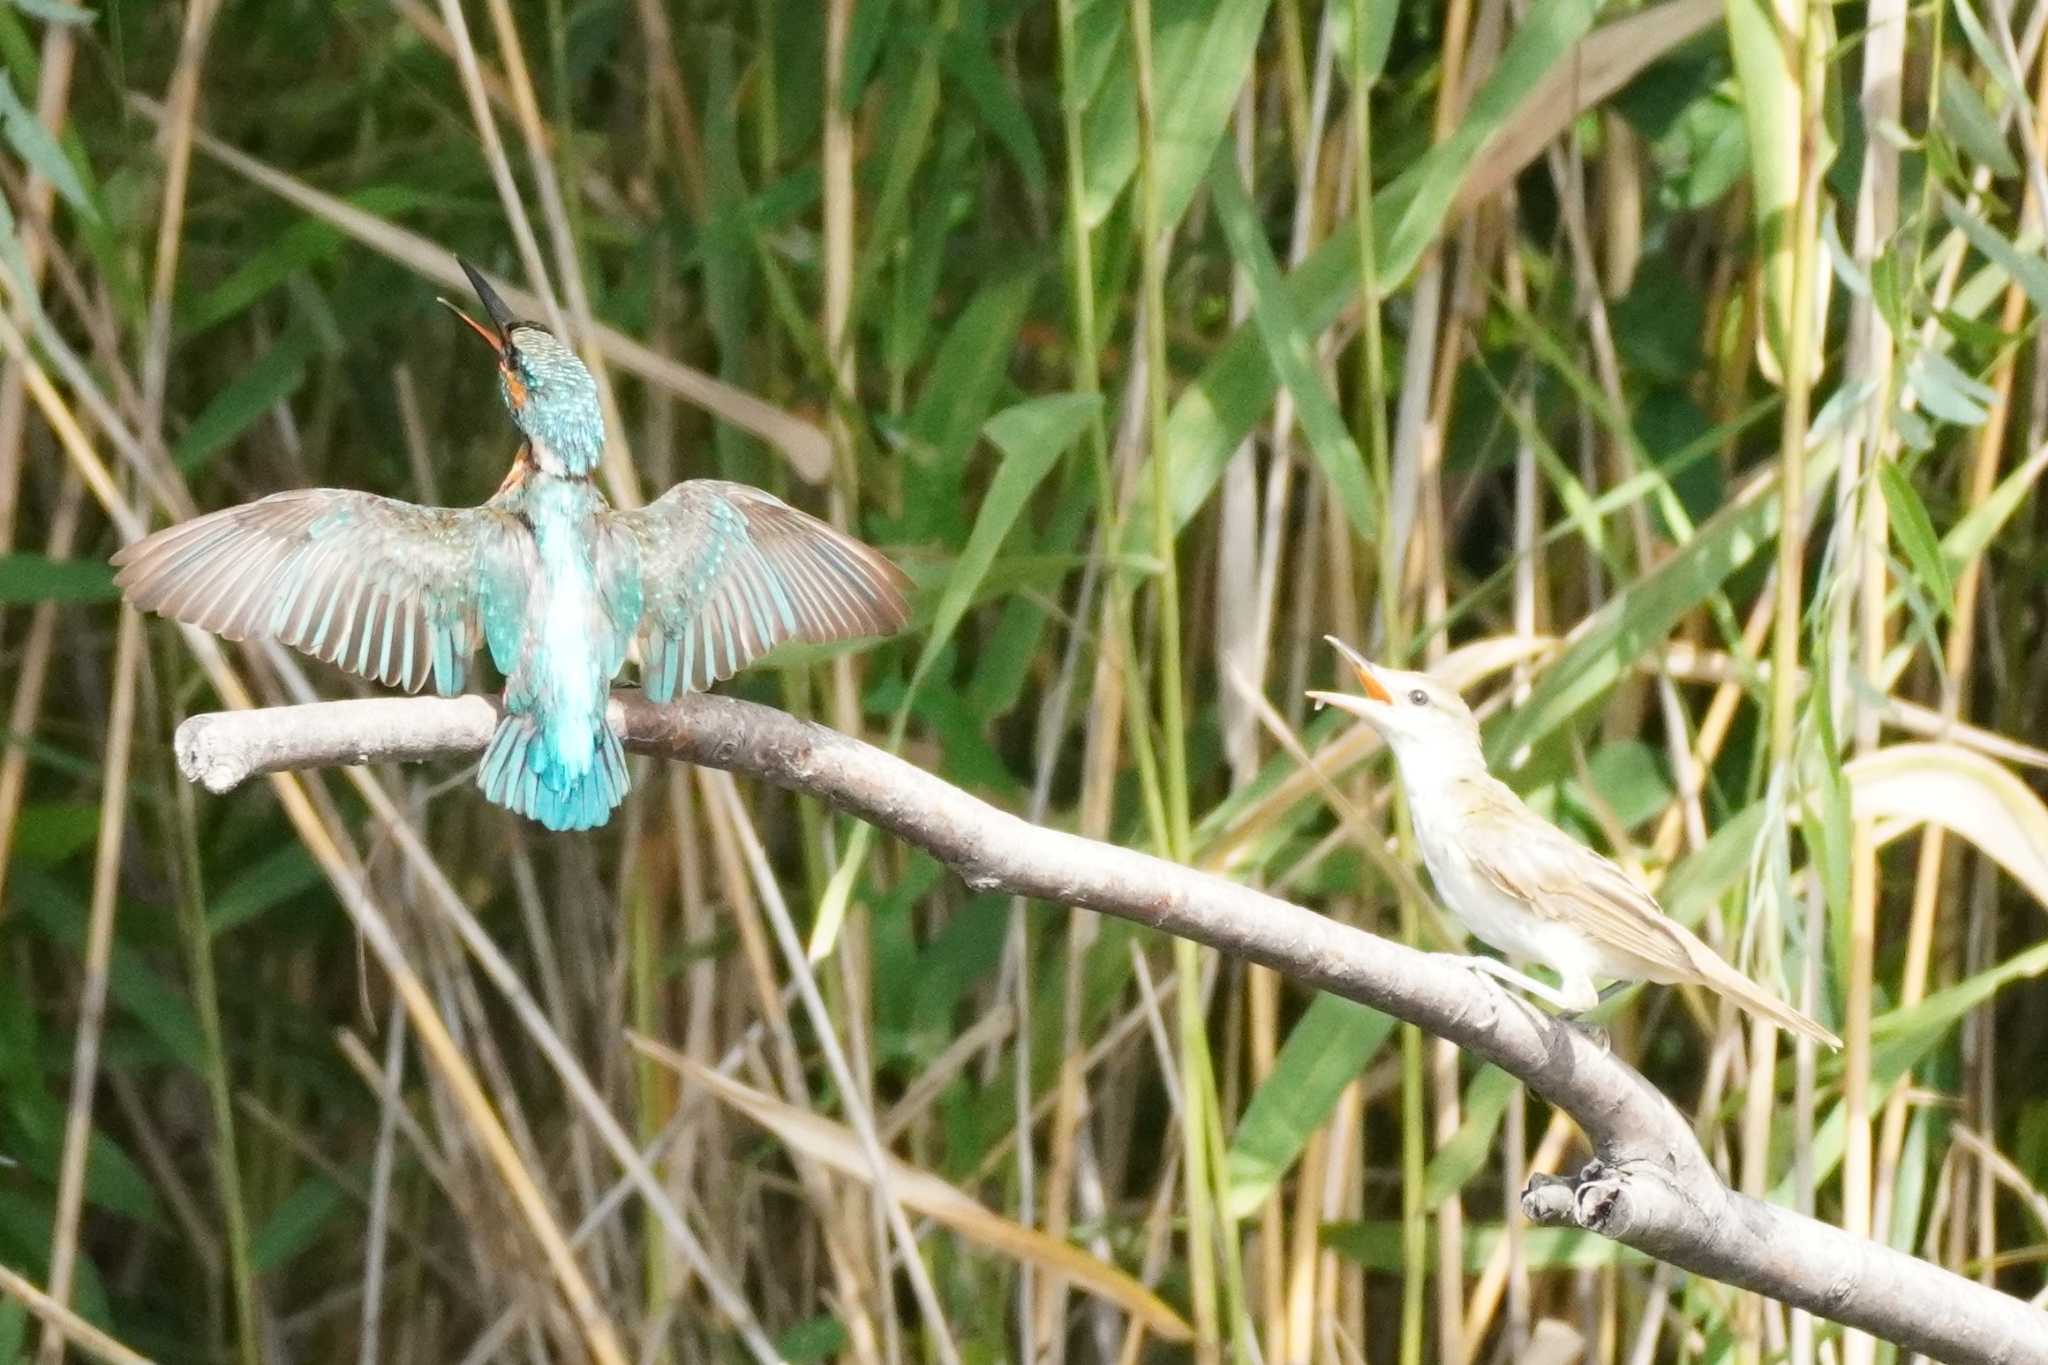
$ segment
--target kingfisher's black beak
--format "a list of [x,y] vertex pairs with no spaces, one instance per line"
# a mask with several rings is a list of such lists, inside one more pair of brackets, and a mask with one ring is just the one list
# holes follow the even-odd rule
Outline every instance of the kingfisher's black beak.
[[510,346],[510,331],[516,319],[504,302],[474,265],[461,258],[457,259],[494,326],[488,329],[454,303],[444,298],[437,300],[452,311],[485,340],[502,359]]

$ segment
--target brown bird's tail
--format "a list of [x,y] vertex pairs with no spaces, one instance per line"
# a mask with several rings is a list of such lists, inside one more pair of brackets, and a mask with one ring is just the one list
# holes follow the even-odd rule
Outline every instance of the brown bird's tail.
[[1842,1040],[1822,1025],[1753,982],[1709,949],[1703,954],[1694,954],[1695,963],[1710,987],[1750,1012],[1770,1020],[1788,1032],[1802,1036],[1835,1050],[1842,1048]]

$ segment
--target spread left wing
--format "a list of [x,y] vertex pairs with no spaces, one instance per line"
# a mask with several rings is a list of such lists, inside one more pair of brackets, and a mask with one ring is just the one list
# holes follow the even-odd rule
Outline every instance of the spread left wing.
[[460,691],[477,638],[477,606],[482,557],[498,553],[511,537],[510,519],[490,507],[467,509],[428,508],[357,491],[315,489],[284,492],[170,527],[122,549],[112,560],[119,569],[115,582],[135,605],[235,640],[272,637],[353,672],[413,692],[431,678],[444,696]]
[[628,533],[637,550],[642,596],[639,624],[643,687],[650,700],[666,703],[679,691],[701,690],[737,671],[784,640],[821,642],[892,633],[907,621],[906,576],[882,554],[758,489],[721,480],[684,481],[643,509],[606,513],[611,529]]

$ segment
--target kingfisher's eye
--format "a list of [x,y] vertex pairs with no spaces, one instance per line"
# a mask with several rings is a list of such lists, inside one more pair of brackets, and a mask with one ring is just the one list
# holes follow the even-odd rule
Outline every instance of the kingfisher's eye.
[[1428,694],[1423,690],[1418,688],[1413,690],[1408,694],[1408,698],[1411,703],[1420,706],[1427,705],[1429,701]]

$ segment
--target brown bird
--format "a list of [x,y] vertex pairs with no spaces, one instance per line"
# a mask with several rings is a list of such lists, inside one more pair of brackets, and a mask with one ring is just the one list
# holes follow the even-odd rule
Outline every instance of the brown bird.
[[1471,964],[1573,1015],[1592,1009],[1599,1001],[1593,978],[1706,986],[1780,1027],[1835,1049],[1842,1045],[1838,1036],[1746,978],[1692,932],[1664,914],[1650,893],[1613,862],[1580,844],[1532,812],[1513,791],[1487,772],[1476,718],[1455,691],[1426,674],[1376,667],[1340,640],[1327,637],[1354,669],[1364,696],[1312,691],[1310,697],[1362,717],[1380,733],[1393,751],[1423,857],[1445,905],[1475,936],[1503,952],[1547,966],[1558,975],[1560,986],[1552,987],[1492,958],[1473,957]]

